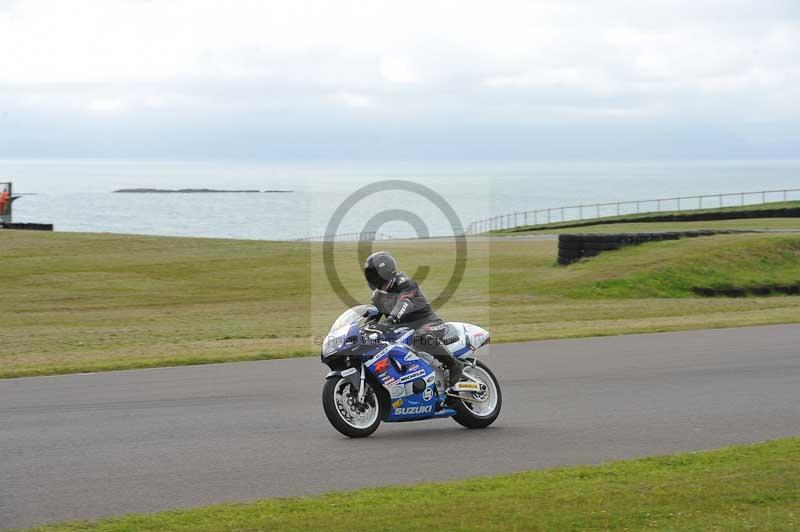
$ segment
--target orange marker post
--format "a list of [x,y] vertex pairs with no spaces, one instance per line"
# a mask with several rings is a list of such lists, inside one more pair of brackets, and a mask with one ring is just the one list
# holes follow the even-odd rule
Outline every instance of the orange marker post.
[[10,195],[8,190],[4,190],[0,195],[0,215],[6,215],[6,211],[7,205],[10,205]]

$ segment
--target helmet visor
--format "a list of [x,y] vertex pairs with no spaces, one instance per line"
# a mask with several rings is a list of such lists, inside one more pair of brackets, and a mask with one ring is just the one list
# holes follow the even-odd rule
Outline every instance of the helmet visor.
[[370,288],[374,290],[380,290],[389,280],[382,277],[376,269],[369,267],[364,269],[365,277]]

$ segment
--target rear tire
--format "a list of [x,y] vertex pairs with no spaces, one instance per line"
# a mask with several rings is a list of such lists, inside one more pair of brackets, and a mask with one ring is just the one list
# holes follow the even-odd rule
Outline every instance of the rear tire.
[[467,428],[474,429],[486,428],[496,420],[501,410],[502,402],[502,393],[498,382],[492,371],[484,364],[478,360],[475,368],[470,366],[464,369],[466,374],[470,374],[481,380],[487,380],[488,393],[494,394],[494,397],[489,397],[488,401],[495,401],[494,408],[489,412],[484,413],[479,411],[478,406],[486,403],[471,403],[462,399],[454,399],[451,406],[458,412],[452,417],[456,422]]
[[377,429],[381,422],[380,407],[378,396],[369,382],[365,382],[366,390],[365,403],[371,407],[367,409],[367,414],[360,418],[347,419],[348,415],[354,412],[346,402],[356,396],[358,390],[346,379],[339,377],[332,377],[326,380],[322,393],[322,401],[325,414],[331,424],[337,431],[350,438],[361,438],[369,436]]

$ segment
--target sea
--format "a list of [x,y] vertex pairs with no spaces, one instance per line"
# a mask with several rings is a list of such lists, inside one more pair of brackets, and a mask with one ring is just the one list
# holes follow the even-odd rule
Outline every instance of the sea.
[[[0,160],[0,181],[12,181],[14,194],[23,194],[14,204],[14,222],[52,223],[58,231],[246,239],[289,240],[374,230],[379,238],[404,238],[418,236],[446,236],[467,228],[472,221],[509,213],[576,205],[701,195],[800,188],[800,160],[714,161],[323,161],[295,162],[207,161],[51,160]],[[123,188],[260,190],[256,193],[114,193]],[[789,199],[800,199],[800,192],[792,192]]]

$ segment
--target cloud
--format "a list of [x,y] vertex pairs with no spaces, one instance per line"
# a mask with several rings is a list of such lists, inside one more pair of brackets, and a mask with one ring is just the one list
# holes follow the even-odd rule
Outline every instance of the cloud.
[[65,123],[79,123],[88,113],[135,132],[133,125],[190,127],[197,122],[282,124],[289,120],[309,130],[324,130],[330,121],[373,119],[372,125],[407,131],[411,141],[433,122],[476,128],[558,124],[632,124],[681,123],[741,128],[756,122],[784,123],[790,131],[800,120],[800,100],[796,96],[800,73],[800,6],[795,0],[763,2],[736,0],[633,2],[622,0],[605,2],[500,0],[491,3],[448,0],[393,2],[386,0],[231,1],[224,4],[209,0],[157,2],[134,0],[29,0],[0,3],[0,111],[8,112],[20,129],[30,129],[44,116],[69,116]]
[[401,55],[395,55],[391,56],[385,56],[380,59],[380,72],[385,80],[392,82],[406,83],[418,81],[419,78],[415,68],[410,59]]
[[371,99],[361,94],[346,92],[340,92],[333,95],[334,99],[349,107],[359,109],[372,108],[374,104]]
[[114,98],[101,98],[97,99],[94,99],[90,101],[87,107],[89,110],[95,113],[108,114],[120,112],[123,108],[123,103],[120,99]]

